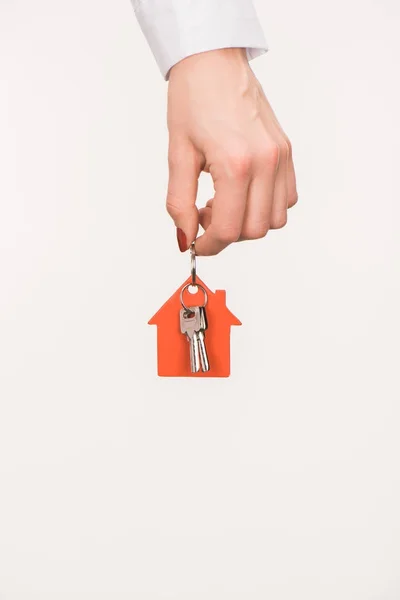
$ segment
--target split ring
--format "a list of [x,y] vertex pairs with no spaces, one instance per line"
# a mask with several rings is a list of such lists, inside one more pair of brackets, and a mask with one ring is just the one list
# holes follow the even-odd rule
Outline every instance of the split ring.
[[191,285],[196,286],[197,273],[196,268],[196,257],[195,246],[195,242],[193,242],[190,246],[191,267]]
[[204,302],[202,306],[199,308],[204,308],[207,304],[208,300],[208,296],[206,291],[204,287],[198,283],[193,284],[191,283],[187,283],[182,289],[180,295],[180,301],[183,308],[187,311],[190,309],[184,304],[183,297],[185,291],[191,286],[194,285],[202,291],[204,295]]

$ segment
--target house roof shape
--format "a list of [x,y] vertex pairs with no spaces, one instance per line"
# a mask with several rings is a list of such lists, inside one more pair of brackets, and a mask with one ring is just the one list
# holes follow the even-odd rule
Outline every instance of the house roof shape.
[[[241,321],[226,307],[226,290],[221,290],[211,291],[205,283],[197,276],[197,283],[206,290],[208,298],[208,303],[212,304],[214,310],[218,310],[218,318],[222,320],[227,324],[234,326],[242,325]],[[183,287],[191,283],[191,277],[189,277],[170,297],[153,316],[147,324],[159,326],[167,321],[170,317],[175,318],[176,313],[181,307],[180,294]],[[203,304],[204,296],[200,289],[193,295],[188,290],[186,293],[186,303],[188,304],[187,298],[191,297],[192,301],[190,305],[194,306]]]

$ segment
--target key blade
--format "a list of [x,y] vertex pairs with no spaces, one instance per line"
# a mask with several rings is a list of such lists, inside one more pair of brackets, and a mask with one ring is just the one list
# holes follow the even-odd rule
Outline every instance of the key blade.
[[191,371],[193,373],[199,373],[201,366],[201,362],[199,349],[198,336],[195,331],[193,335],[190,339],[190,349]]
[[203,372],[208,372],[210,369],[207,351],[204,337],[204,333],[201,329],[198,334],[197,333],[199,350],[201,366]]

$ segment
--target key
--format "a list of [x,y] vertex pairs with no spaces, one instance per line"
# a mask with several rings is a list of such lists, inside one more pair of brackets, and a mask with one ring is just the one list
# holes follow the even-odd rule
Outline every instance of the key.
[[200,307],[200,328],[198,332],[197,331],[198,336],[198,340],[200,359],[202,371],[205,372],[209,371],[210,369],[207,351],[205,341],[205,331],[207,330],[208,326],[207,318],[206,314],[205,307]]
[[201,367],[200,360],[199,343],[198,332],[201,326],[200,319],[201,319],[199,307],[188,307],[187,311],[183,307],[180,312],[180,323],[181,333],[186,335],[190,344],[190,354],[191,372],[195,373],[199,372]]

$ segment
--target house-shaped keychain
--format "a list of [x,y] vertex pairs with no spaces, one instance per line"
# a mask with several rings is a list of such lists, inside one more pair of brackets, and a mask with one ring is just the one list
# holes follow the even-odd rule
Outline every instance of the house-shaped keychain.
[[[226,294],[224,290],[211,291],[194,273],[197,289],[194,294],[190,293],[189,285],[194,282],[192,269],[192,277],[188,278],[150,320],[149,324],[157,326],[158,375],[164,377],[228,377],[230,373],[230,337],[231,327],[242,323],[229,310],[226,305]],[[202,306],[206,297],[206,307],[208,327],[205,333],[205,340],[210,367],[207,372],[191,373],[189,340],[187,336],[181,333],[180,324],[180,313],[182,306],[182,290],[185,290],[185,302],[187,306]]]

